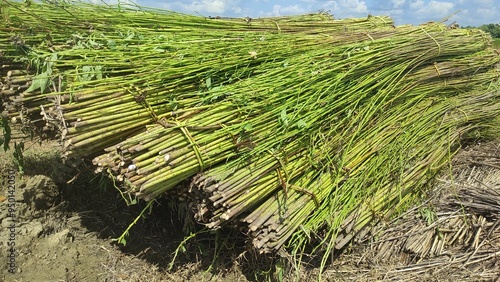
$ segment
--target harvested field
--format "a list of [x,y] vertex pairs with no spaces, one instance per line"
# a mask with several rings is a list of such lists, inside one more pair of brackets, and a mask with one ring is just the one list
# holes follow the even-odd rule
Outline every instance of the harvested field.
[[[88,171],[73,179],[74,171],[65,171],[56,152],[60,148],[52,142],[41,145],[33,144],[27,148],[25,177],[17,179],[18,187],[16,197],[19,234],[16,238],[19,254],[16,259],[19,269],[16,275],[8,274],[7,261],[3,262],[1,277],[3,281],[74,281],[190,281],[261,281],[269,277],[277,279],[282,271],[283,281],[312,281],[318,276],[318,262],[313,260],[302,266],[298,272],[285,261],[282,268],[275,265],[280,259],[245,252],[243,235],[233,234],[229,242],[214,233],[190,240],[178,255],[172,269],[168,271],[173,254],[184,237],[182,227],[185,223],[169,210],[166,200],[132,228],[127,247],[112,242],[139,213],[141,208],[137,206],[127,207],[116,189],[98,184],[101,180]],[[342,252],[335,253],[322,275],[324,281],[443,281],[498,281],[500,241],[500,229],[498,225],[499,208],[500,140],[468,145],[454,157],[452,171],[441,174],[425,200],[395,220],[385,222],[371,231],[375,236],[367,234]],[[46,207],[36,207],[26,192],[34,190],[51,186],[56,196],[41,198]],[[12,155],[3,153],[0,159],[2,177],[13,166]],[[1,253],[8,252],[5,245],[8,229],[2,228],[0,235],[2,242]],[[7,221],[7,211],[2,203],[1,222]],[[2,186],[0,195],[7,196],[6,186]],[[414,247],[416,241],[423,243]],[[41,165],[50,168],[41,170]]]
[[[3,247],[8,255],[7,271],[21,278],[31,268],[45,279],[86,280],[138,280],[143,273],[123,272],[115,255],[124,258],[123,268],[134,263],[146,268],[153,266],[156,279],[291,280],[404,280],[420,278],[496,280],[498,265],[498,150],[500,103],[500,53],[492,47],[492,37],[484,31],[431,22],[417,26],[394,26],[391,18],[383,16],[339,20],[326,13],[259,19],[207,18],[139,7],[93,5],[80,2],[56,3],[25,3],[1,0],[0,54],[2,143],[5,153],[3,173]],[[43,272],[39,259],[52,259],[54,272]],[[85,239],[108,242],[92,250]],[[114,265],[102,260],[102,251],[107,252]],[[461,274],[439,276],[447,268]],[[99,275],[91,271],[97,262],[103,270]],[[89,267],[75,273],[81,263]],[[38,252],[52,249],[47,255]]]

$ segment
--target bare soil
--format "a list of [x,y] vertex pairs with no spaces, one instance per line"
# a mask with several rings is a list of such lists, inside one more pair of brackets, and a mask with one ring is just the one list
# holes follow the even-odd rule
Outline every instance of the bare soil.
[[[24,175],[20,174],[10,151],[0,154],[0,173],[2,177],[0,192],[0,241],[1,265],[0,280],[5,281],[275,281],[315,281],[318,276],[318,265],[312,261],[296,270],[286,260],[277,257],[258,255],[246,250],[244,236],[233,230],[222,230],[215,233],[207,232],[183,241],[190,233],[201,229],[185,216],[181,207],[168,198],[160,199],[130,230],[126,246],[118,244],[114,241],[140,214],[146,204],[140,203],[129,206],[108,178],[93,174],[91,168],[84,165],[76,169],[63,164],[59,157],[58,143],[28,143],[25,152]],[[425,201],[396,219],[384,221],[358,239],[356,244],[333,256],[331,261],[321,276],[324,281],[456,281],[500,281],[500,139],[482,144],[476,144],[465,148],[454,158],[452,170],[445,173],[437,180]],[[9,182],[9,177],[14,179],[15,187]],[[455,234],[458,239],[451,241]]]

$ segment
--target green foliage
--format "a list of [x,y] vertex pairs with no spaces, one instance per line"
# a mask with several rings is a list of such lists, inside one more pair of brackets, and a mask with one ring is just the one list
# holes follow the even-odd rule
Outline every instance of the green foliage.
[[144,217],[145,212],[148,211],[149,211],[150,214],[153,206],[151,205],[155,202],[153,201],[151,201],[147,203],[147,204],[142,210],[138,216],[135,219],[119,237],[115,239],[112,240],[115,241],[119,244],[121,244],[125,247],[127,243],[126,238],[127,237],[129,236],[130,229],[138,222],[140,218]]
[[188,236],[186,236],[183,240],[178,246],[175,251],[172,255],[172,259],[168,265],[167,270],[170,271],[173,269],[175,262],[176,259],[179,253],[179,252],[184,253],[187,251],[186,246],[187,242],[194,238],[198,235],[202,233],[207,232],[207,230],[201,230],[201,231],[193,233],[192,233]]
[[280,258],[275,265],[274,277],[276,282],[277,281],[282,282],[284,278],[285,272],[285,262],[284,258]]
[[53,73],[53,64],[57,61],[58,57],[57,53],[54,53],[42,59],[41,57],[37,56],[32,61],[41,68],[41,73],[34,77],[33,82],[26,92],[32,92],[36,90],[40,89],[41,93],[44,93],[51,81],[51,77]]
[[[13,154],[14,158],[14,161],[18,168],[20,175],[24,174],[24,169],[25,165],[24,158],[24,142],[14,142],[14,150]],[[0,146],[3,145],[4,152],[10,149],[9,145],[11,140],[11,129],[8,118],[2,115],[0,126],[2,128],[3,136],[0,140]]]
[[491,34],[493,38],[500,38],[500,24],[487,24],[477,27],[480,29]]
[[500,38],[495,38],[493,41],[493,48],[500,49]]
[[102,66],[90,66],[86,65],[81,68],[79,79],[81,81],[90,81],[94,79],[95,79],[99,80],[103,78],[102,70]]
[[25,174],[24,173],[24,169],[25,165],[24,157],[23,152],[24,154],[24,142],[14,142],[14,150],[13,154],[14,158],[14,161],[18,167],[18,170],[21,175]]
[[471,26],[467,26],[464,28],[477,28],[489,33],[490,33],[493,38],[500,38],[500,24],[495,24],[492,23],[488,24],[484,24],[480,26],[476,27]]
[[429,207],[423,207],[420,211],[421,218],[425,220],[427,225],[431,225],[433,223],[437,220],[437,215],[435,211]]
[[2,128],[3,136],[4,137],[0,138],[0,146],[3,145],[4,151],[7,151],[9,149],[9,145],[11,137],[11,127],[10,129],[8,118],[2,115],[0,127]]

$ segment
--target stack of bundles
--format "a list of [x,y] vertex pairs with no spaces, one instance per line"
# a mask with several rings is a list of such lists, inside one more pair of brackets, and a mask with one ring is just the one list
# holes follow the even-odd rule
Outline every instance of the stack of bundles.
[[[441,24],[395,27],[386,17],[369,17],[363,20],[336,20],[320,15],[257,20],[207,19],[157,11],[121,11],[111,8],[82,5],[56,6],[63,11],[56,16],[52,13],[45,18],[43,27],[68,40],[56,46],[39,39],[40,34],[30,32],[49,5],[31,5],[26,11],[4,14],[8,24],[2,31],[31,43],[26,54],[15,53],[39,68],[30,90],[17,97],[33,113],[41,108],[44,121],[59,130],[68,157],[92,158],[98,170],[120,181],[127,192],[149,201],[169,192],[183,194],[193,209],[195,220],[212,229],[230,223],[244,223],[256,250],[273,253],[284,245],[299,249],[314,241],[328,250],[342,247],[367,225],[400,210],[415,198],[435,172],[449,160],[464,134],[489,126],[500,111],[499,73],[495,66],[500,62],[500,56],[489,48],[492,39],[480,30],[450,29]],[[11,21],[18,20],[25,24],[19,29],[10,28]],[[22,4],[3,2],[16,11],[22,10]],[[177,187],[185,179],[192,179],[190,187]],[[60,23],[71,25],[71,29],[58,31]],[[85,18],[85,26],[70,23]],[[38,101],[38,108],[32,107],[31,101]]]
[[[208,87],[230,83],[252,75],[257,71],[264,72],[276,66],[288,57],[314,48],[317,39],[331,37],[330,32],[341,31],[347,34],[355,30],[364,30],[380,27],[391,27],[393,23],[389,17],[373,17],[338,21],[325,14],[320,14],[264,19],[243,19],[235,20],[210,19],[156,10],[126,10],[80,3],[72,4],[24,4],[2,0],[4,53],[6,58],[14,58],[38,69],[38,74],[28,92],[12,98],[15,102],[22,100],[26,108],[40,112],[38,105],[42,106],[42,117],[31,116],[31,123],[44,119],[44,130],[58,129],[62,134],[68,157],[86,157],[98,154],[106,146],[113,144],[161,118],[171,111],[186,105],[196,105],[200,103],[200,92]],[[39,95],[57,92],[57,96]]]

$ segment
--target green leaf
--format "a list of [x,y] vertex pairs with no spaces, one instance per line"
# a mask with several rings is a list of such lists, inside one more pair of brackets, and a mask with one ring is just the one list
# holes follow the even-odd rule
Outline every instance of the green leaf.
[[88,81],[92,80],[95,76],[96,73],[95,68],[95,67],[86,65],[88,66],[82,66],[82,73],[81,77],[83,80],[84,81]]
[[108,48],[113,50],[116,49],[116,44],[115,40],[109,39],[107,42],[107,44]]
[[100,79],[99,80],[103,78],[102,70],[102,66],[98,66],[94,67],[94,68],[96,79]]
[[130,40],[134,38],[134,33],[132,32],[128,33],[130,34],[124,39],[126,40]]
[[283,259],[279,259],[277,263],[275,265],[275,276],[277,279],[277,281],[283,281],[284,273],[285,269],[284,264],[282,260]]
[[288,126],[288,119],[286,111],[286,108],[281,111],[279,120],[281,121],[284,126]]
[[299,129],[303,129],[303,128],[307,127],[307,123],[303,120],[302,119],[297,122],[297,126]]
[[1,118],[2,123],[1,125],[3,129],[3,132],[4,138],[0,139],[0,146],[3,145],[4,151],[6,151],[10,149],[9,145],[11,137],[11,129],[9,125],[7,117],[3,116],[2,115],[2,120]]
[[211,76],[210,78],[209,76],[206,80],[206,85],[207,89],[210,89],[212,84]]
[[20,143],[14,142],[14,153],[13,151],[14,160],[18,167],[20,174],[24,174],[24,154],[23,156],[24,150],[24,142],[18,142]]
[[90,72],[91,70],[91,66],[83,66],[82,69],[83,72],[86,73]]
[[36,90],[40,89],[42,93],[43,93],[48,85],[49,81],[49,76],[47,72],[43,72],[34,77],[31,86],[25,91],[30,92],[32,92]]
[[244,124],[243,124],[242,128],[243,130],[248,132],[252,130],[253,128],[251,124],[250,123],[246,123]]
[[94,48],[98,48],[102,46],[102,44],[100,44],[97,42],[93,40],[89,40],[88,43]]
[[52,67],[57,59],[57,53],[53,53],[50,57],[46,57],[45,62],[45,71],[49,76],[52,75]]
[[53,63],[58,60],[58,55],[55,51],[54,53],[52,53],[50,60],[52,63]]

